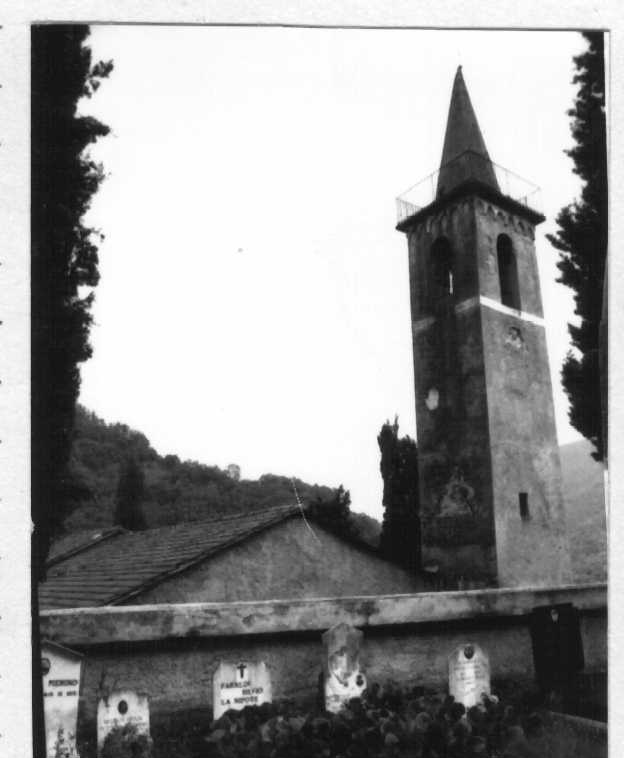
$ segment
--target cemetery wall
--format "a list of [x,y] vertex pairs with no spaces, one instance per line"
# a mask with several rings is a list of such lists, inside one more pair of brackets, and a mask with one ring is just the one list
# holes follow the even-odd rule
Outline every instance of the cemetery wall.
[[316,700],[323,655],[322,632],[343,621],[364,631],[361,661],[369,682],[394,680],[405,685],[422,685],[445,688],[448,680],[448,655],[459,645],[471,641],[481,646],[489,655],[493,681],[532,682],[534,675],[528,616],[533,607],[571,602],[580,610],[586,672],[605,672],[607,660],[605,584],[550,590],[499,590],[308,600],[117,607],[42,612],[41,619],[42,636],[84,653],[80,716],[83,727],[95,721],[97,701],[106,691],[129,689],[149,694],[151,715],[156,719],[180,712],[212,708],[212,676],[221,661],[266,662],[270,671],[274,698],[286,697],[306,701]]

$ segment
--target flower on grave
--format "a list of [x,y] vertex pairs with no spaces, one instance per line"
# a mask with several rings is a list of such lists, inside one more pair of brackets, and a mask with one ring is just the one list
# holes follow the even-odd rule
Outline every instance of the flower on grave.
[[72,733],[65,734],[63,727],[59,727],[54,746],[54,758],[78,758],[75,743],[75,735]]
[[138,732],[137,727],[133,724],[126,724],[122,726],[116,726],[109,732],[104,741],[100,755],[100,758],[151,758],[152,754],[152,746],[150,738],[146,735]]

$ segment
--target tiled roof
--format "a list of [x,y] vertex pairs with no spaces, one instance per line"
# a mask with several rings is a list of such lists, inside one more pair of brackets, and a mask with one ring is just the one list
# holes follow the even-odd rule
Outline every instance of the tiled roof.
[[192,522],[138,532],[121,531],[94,542],[90,547],[84,545],[75,552],[65,551],[65,556],[49,567],[46,581],[39,588],[40,604],[41,609],[84,607],[116,604],[126,600],[177,572],[183,570],[252,535],[299,513],[299,506],[293,505],[233,514],[204,521]]
[[55,541],[51,546],[47,561],[47,566],[51,566],[65,559],[70,556],[87,549],[93,545],[103,540],[108,539],[125,531],[122,527],[116,526],[97,529],[84,530],[67,534]]

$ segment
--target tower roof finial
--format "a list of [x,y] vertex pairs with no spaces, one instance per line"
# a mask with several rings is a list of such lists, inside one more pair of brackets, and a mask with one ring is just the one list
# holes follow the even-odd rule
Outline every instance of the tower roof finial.
[[493,168],[468,92],[462,73],[462,66],[459,65],[455,75],[449,109],[438,182],[437,195],[439,197],[449,192],[460,184],[470,180],[480,181],[500,191]]

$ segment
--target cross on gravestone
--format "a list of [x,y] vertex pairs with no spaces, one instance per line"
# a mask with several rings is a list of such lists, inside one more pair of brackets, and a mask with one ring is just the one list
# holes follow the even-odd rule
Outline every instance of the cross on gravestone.
[[135,726],[138,734],[150,738],[149,700],[147,695],[129,690],[117,690],[99,700],[97,712],[97,746],[99,754],[108,735],[115,727],[123,727],[128,724]]
[[482,694],[489,695],[491,691],[490,684],[490,669],[489,658],[481,647],[471,642],[457,647],[451,654],[448,661],[449,675],[449,692],[457,702],[462,703],[467,709],[480,702]]
[[213,675],[213,716],[215,720],[219,718],[228,710],[241,710],[248,705],[259,705],[263,703],[272,701],[272,693],[270,673],[268,668],[264,662],[257,663],[243,662],[238,664],[221,662]]
[[325,652],[323,679],[326,710],[337,713],[350,699],[360,697],[366,686],[366,678],[361,670],[359,657],[363,636],[361,631],[345,623],[341,623],[331,628],[322,635]]
[[46,738],[46,753],[49,758],[59,755],[78,758],[78,753],[75,740],[77,725],[82,656],[74,651],[48,641],[42,641],[41,649],[42,657],[41,663],[43,678],[44,715]]

